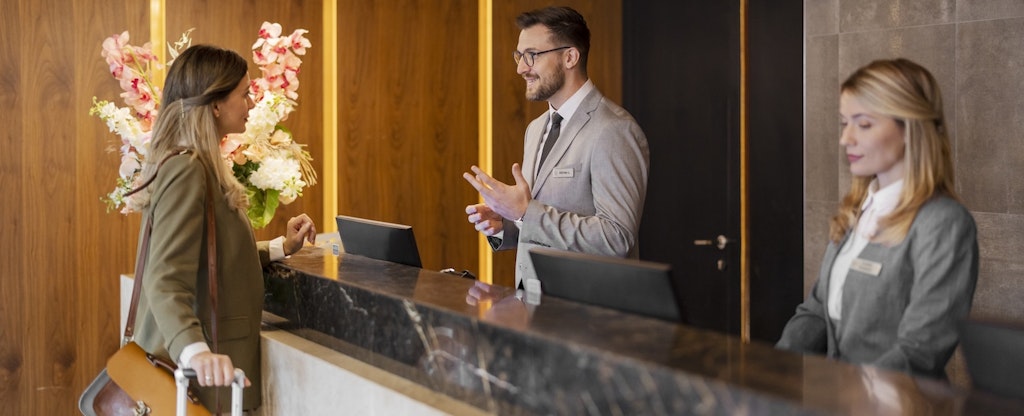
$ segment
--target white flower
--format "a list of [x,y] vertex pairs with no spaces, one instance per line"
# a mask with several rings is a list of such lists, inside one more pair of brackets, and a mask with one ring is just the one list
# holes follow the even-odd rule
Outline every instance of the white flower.
[[249,182],[254,186],[260,189],[267,190],[273,189],[279,191],[281,200],[293,200],[300,194],[302,189],[306,184],[301,178],[300,166],[298,161],[293,159],[285,159],[277,157],[267,157],[261,161],[259,168],[249,176]]
[[277,92],[266,92],[264,96],[249,113],[249,117],[246,127],[246,135],[250,135],[256,137],[260,137],[265,134],[268,135],[273,132],[274,127],[282,121],[286,119],[288,114],[293,111],[296,103]]
[[150,142],[152,138],[152,131],[148,131],[132,137],[129,142],[137,153],[142,157],[139,159],[144,159],[148,154]]
[[270,107],[269,99],[262,100],[250,111],[244,135],[251,139],[246,142],[251,142],[258,138],[267,136],[272,133],[278,120],[276,114]]
[[268,146],[277,146],[280,142],[281,131],[277,127],[294,109],[296,103],[278,92],[266,92],[263,98],[250,110],[245,132],[237,135],[230,135],[229,139],[238,142],[242,151],[242,155],[247,159],[258,163],[272,154],[268,154]]
[[[122,138],[123,142],[131,145],[137,148],[141,148],[143,143],[145,134],[140,123],[133,115],[129,108],[120,108],[110,102],[100,101],[93,106],[93,113],[98,115],[107,125],[110,131],[115,133]],[[146,142],[148,142],[148,137],[146,137]]]

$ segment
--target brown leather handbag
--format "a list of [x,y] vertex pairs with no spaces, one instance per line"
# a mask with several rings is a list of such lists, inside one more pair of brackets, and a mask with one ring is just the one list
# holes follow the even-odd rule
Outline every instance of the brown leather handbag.
[[[176,413],[176,386],[174,376],[175,364],[165,359],[148,354],[132,340],[134,336],[134,325],[147,257],[152,225],[152,217],[147,222],[140,252],[137,258],[132,297],[121,348],[107,360],[107,365],[84,391],[79,400],[79,409],[85,416],[137,416],[150,414],[171,415]],[[212,193],[212,186],[207,178],[207,190],[206,207],[208,254],[209,262],[208,269],[213,318],[211,328],[215,338],[217,324],[216,313],[216,232]],[[187,415],[209,416],[210,412],[200,404],[197,396],[189,390]],[[152,178],[129,194],[137,192],[149,185],[156,176],[155,173]],[[174,153],[163,160],[157,169],[171,157],[182,153]],[[216,341],[213,348],[216,352]]]

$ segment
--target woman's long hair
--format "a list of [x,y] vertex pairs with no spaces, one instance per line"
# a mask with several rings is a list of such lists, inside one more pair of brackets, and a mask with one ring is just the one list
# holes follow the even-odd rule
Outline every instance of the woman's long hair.
[[[873,242],[895,245],[904,239],[920,207],[936,195],[944,195],[959,200],[955,192],[954,171],[949,140],[945,126],[940,88],[933,77],[924,67],[905,59],[875,61],[857,70],[841,85],[841,91],[855,98],[870,111],[895,119],[904,134],[904,174],[902,191],[895,209],[888,215],[879,219],[877,235]],[[855,177],[849,192],[843,199],[836,215],[830,220],[830,239],[837,243],[855,226],[873,177]]]
[[[193,158],[198,158],[208,170],[213,173],[230,206],[243,214],[249,205],[244,188],[234,176],[231,168],[220,155],[220,140],[213,112],[213,104],[227,97],[248,73],[247,63],[241,56],[232,51],[206,45],[195,45],[185,50],[174,60],[168,72],[163,93],[161,108],[154,127],[150,150],[143,165],[142,178],[148,179],[154,175],[158,164],[169,154],[185,149],[193,150]],[[145,189],[140,197],[142,206],[148,206],[150,193]]]

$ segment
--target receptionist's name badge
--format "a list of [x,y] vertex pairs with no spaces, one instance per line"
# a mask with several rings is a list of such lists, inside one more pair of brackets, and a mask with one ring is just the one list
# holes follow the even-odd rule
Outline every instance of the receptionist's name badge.
[[882,268],[881,263],[867,260],[859,258],[857,258],[852,261],[850,266],[851,270],[853,270],[873,276],[878,276]]
[[555,178],[570,178],[574,177],[574,170],[571,168],[554,168],[552,175]]

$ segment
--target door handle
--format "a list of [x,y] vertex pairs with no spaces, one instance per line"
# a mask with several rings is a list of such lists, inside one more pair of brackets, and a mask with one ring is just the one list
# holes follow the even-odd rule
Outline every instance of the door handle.
[[713,240],[694,240],[694,245],[699,246],[716,246],[720,250],[724,250],[728,244],[734,242],[723,235],[719,235]]

